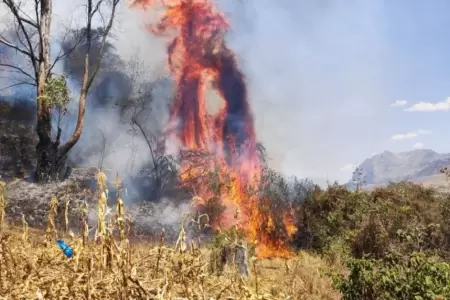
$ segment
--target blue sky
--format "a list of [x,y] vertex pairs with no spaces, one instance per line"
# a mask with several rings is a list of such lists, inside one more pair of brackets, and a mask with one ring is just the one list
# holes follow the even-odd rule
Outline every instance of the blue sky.
[[425,128],[432,131],[432,134],[402,141],[398,143],[392,143],[392,148],[401,150],[407,147],[407,143],[414,140],[423,143],[425,147],[444,152],[450,151],[446,128],[449,124],[448,105],[443,105],[441,109],[428,105],[417,105],[415,111],[408,112],[404,110],[419,102],[438,103],[444,103],[449,96],[450,74],[450,39],[450,33],[448,29],[450,25],[450,18],[446,13],[450,8],[450,1],[435,1],[426,3],[425,1],[411,1],[409,5],[400,5],[399,2],[386,6],[389,23],[387,30],[390,42],[393,46],[392,57],[398,58],[398,62],[394,65],[392,92],[392,99],[409,101],[406,105],[401,107],[394,107],[389,113],[389,119],[398,121],[393,128],[407,132],[419,128]]
[[387,6],[386,10],[389,21],[387,31],[393,51],[391,57],[399,59],[393,66],[392,86],[391,91],[392,99],[408,101],[405,105],[400,107],[392,107],[388,115],[389,119],[393,124],[393,130],[399,133],[411,132],[420,128],[432,131],[432,133],[390,143],[393,150],[402,150],[407,148],[412,141],[422,143],[425,148],[430,148],[437,151],[446,152],[450,151],[447,129],[449,122],[448,110],[450,106],[445,101],[449,97],[450,73],[450,39],[450,30],[450,18],[446,13],[450,8],[450,1],[435,1],[427,3],[423,1],[411,1],[409,6],[396,3]]
[[[433,110],[432,104],[445,101],[450,94],[450,0],[419,0],[215,0],[230,18],[232,29],[228,37],[229,44],[236,52],[249,86],[249,96],[255,116],[258,139],[264,143],[275,167],[284,173],[307,177],[346,181],[351,175],[350,165],[357,164],[373,154],[387,150],[396,152],[421,147],[450,153],[450,142],[447,131],[450,121],[446,103],[440,104],[441,111],[422,111],[418,105],[413,112],[407,109],[420,102],[429,103],[421,106]],[[140,50],[140,58],[159,76],[166,65],[165,40],[151,36],[144,28],[154,13],[140,13],[130,9],[124,4],[119,13],[115,27],[117,49],[124,58],[133,56]],[[67,5],[78,6],[85,0],[60,0],[54,4],[59,24],[68,21],[75,10],[67,9]],[[397,101],[406,101],[403,106],[390,106]]]

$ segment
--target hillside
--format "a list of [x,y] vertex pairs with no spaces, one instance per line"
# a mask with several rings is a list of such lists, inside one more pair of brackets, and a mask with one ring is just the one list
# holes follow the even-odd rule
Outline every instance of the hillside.
[[[441,168],[450,164],[450,153],[438,153],[432,150],[426,149],[418,149],[410,151],[397,153],[386,151],[375,155],[365,160],[358,166],[358,170],[362,173],[361,179],[366,187],[372,187],[387,184],[390,182],[411,181],[429,186],[439,187],[446,184],[445,176],[438,172]],[[355,174],[348,184],[348,186],[352,186],[356,180]]]

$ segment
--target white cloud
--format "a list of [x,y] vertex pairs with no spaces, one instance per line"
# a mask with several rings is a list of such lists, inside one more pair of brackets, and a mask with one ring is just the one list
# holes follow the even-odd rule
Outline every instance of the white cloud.
[[403,140],[410,139],[418,137],[418,134],[415,132],[407,132],[409,133],[401,134],[397,134],[392,136],[391,139],[394,140]]
[[389,105],[391,106],[389,107],[398,107],[405,106],[408,102],[405,100],[397,100]]
[[442,112],[449,111],[450,109],[450,98],[447,98],[445,101],[433,103],[429,102],[420,102],[415,104],[410,107],[405,109],[405,111],[412,112]]
[[420,142],[418,142],[416,143],[412,146],[414,149],[420,149],[424,147],[424,144]]
[[356,165],[352,164],[348,164],[344,165],[344,166],[340,168],[340,171],[346,172],[349,171],[353,171],[356,167]]
[[420,129],[418,130],[402,134],[397,134],[392,136],[391,139],[394,140],[398,141],[403,140],[412,139],[418,137],[419,135],[423,135],[430,134],[433,132],[429,130]]

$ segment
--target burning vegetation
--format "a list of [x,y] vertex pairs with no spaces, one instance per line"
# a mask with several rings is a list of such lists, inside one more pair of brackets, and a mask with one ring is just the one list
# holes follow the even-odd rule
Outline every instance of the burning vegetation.
[[[50,30],[52,1],[35,1],[39,21],[17,9],[21,1],[4,0],[12,15],[18,40],[0,38],[0,67],[12,76],[19,66],[9,64],[15,61],[31,63],[31,71],[27,70],[31,88],[16,87],[17,98],[24,101],[13,104],[9,98],[0,99],[0,297],[15,299],[238,299],[422,299],[427,300],[450,299],[450,198],[447,193],[405,182],[369,191],[357,188],[356,192],[336,183],[322,189],[308,180],[288,179],[269,167],[264,147],[258,142],[245,77],[225,39],[230,23],[209,0],[163,0],[163,16],[148,27],[149,35],[168,36],[167,57],[172,79],[155,80],[152,73],[139,69],[141,61],[125,61],[105,39],[110,27],[93,29],[89,16],[85,28],[66,33],[68,40],[60,45],[65,55],[50,63]],[[112,4],[110,24],[120,1],[86,0],[87,14],[91,17],[100,10],[94,4]],[[214,89],[220,100],[216,114],[207,109],[207,93]],[[156,9],[160,2],[145,0],[132,0],[133,9]],[[81,89],[75,109],[66,108],[73,85]],[[111,169],[126,178],[113,186],[103,171]],[[59,121],[61,117],[72,118],[74,131],[64,130]],[[164,109],[156,111],[164,118],[154,117],[153,100],[164,100]],[[57,76],[51,71],[59,59],[67,76]],[[103,123],[117,140],[105,131],[99,136],[89,135]],[[173,142],[180,146],[175,155],[166,150]],[[33,101],[26,100],[24,91],[35,90]],[[37,40],[28,40],[29,48],[21,42],[28,34]],[[26,176],[32,170],[41,171],[41,176]],[[154,92],[160,87],[170,96]],[[196,210],[188,208],[190,198]],[[91,168],[98,158],[98,168]],[[14,41],[21,45],[18,53]],[[291,245],[302,251],[293,252]],[[165,109],[169,97],[171,106]],[[61,176],[64,182],[55,182]]]
[[[134,243],[129,239],[130,223],[128,207],[124,206],[120,194],[116,194],[116,206],[110,218],[105,218],[106,199],[108,195],[108,190],[105,185],[106,174],[99,172],[96,177],[98,185],[96,210],[99,217],[96,227],[89,226],[87,219],[87,203],[82,210],[82,231],[75,235],[66,212],[73,209],[73,203],[61,201],[55,197],[48,204],[47,223],[45,233],[30,227],[24,215],[21,227],[12,227],[3,219],[2,208],[4,204],[3,191],[4,183],[0,181],[0,295],[13,299],[275,299],[319,299],[338,300],[340,295],[332,288],[331,280],[322,277],[319,270],[324,264],[321,260],[303,252],[296,257],[288,260],[270,260],[252,261],[252,277],[243,279],[237,269],[228,266],[218,272],[212,273],[210,256],[214,249],[208,249],[195,240],[190,243],[186,240],[185,227],[198,221],[188,215],[183,218],[175,248],[165,242],[165,235],[162,231],[156,243]],[[58,210],[64,210],[64,227],[58,227]],[[95,236],[89,233],[95,228]],[[115,183],[120,187],[120,179]]]
[[[228,21],[217,9],[211,1],[191,1],[179,0],[165,4],[165,12],[157,24],[148,26],[154,34],[161,35],[174,31],[177,33],[167,46],[169,68],[176,83],[176,90],[170,118],[176,129],[168,132],[181,142],[183,158],[180,173],[182,183],[195,191],[196,206],[200,208],[207,206],[209,201],[217,201],[216,196],[218,191],[220,196],[219,203],[223,208],[219,218],[212,220],[213,229],[236,227],[244,231],[249,241],[257,244],[257,257],[289,256],[288,241],[296,232],[290,208],[285,209],[281,217],[275,216],[270,208],[270,198],[258,192],[265,183],[262,179],[263,166],[258,151],[252,114],[248,98],[245,77],[239,69],[235,55],[226,45],[225,35],[229,27]],[[221,97],[220,111],[215,115],[208,112],[206,105],[206,92],[209,84],[215,88]],[[134,4],[146,9],[150,8],[154,5],[153,1],[137,0]],[[213,185],[212,179],[218,183]]]

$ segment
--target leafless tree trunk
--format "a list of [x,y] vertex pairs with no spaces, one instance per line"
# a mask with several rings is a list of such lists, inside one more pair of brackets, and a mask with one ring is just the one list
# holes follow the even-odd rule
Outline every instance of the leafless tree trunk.
[[356,185],[356,191],[360,191],[362,187],[365,183],[363,171],[361,168],[357,167],[354,171],[353,173],[352,180]]
[[[36,87],[37,95],[37,124],[36,129],[39,140],[36,150],[37,154],[37,163],[35,175],[36,182],[46,182],[58,179],[64,179],[67,171],[66,162],[67,154],[77,142],[81,136],[84,124],[86,98],[93,81],[100,67],[100,63],[107,37],[112,27],[119,0],[108,1],[104,0],[87,0],[86,23],[85,34],[79,39],[85,39],[87,46],[84,62],[84,71],[80,95],[76,128],[67,142],[61,145],[61,129],[58,125],[56,137],[52,137],[52,107],[46,99],[47,86],[52,78],[51,72],[57,61],[67,56],[69,52],[59,54],[53,62],[51,61],[50,48],[51,25],[53,0],[34,0],[35,17],[31,17],[23,11],[20,0],[2,0],[3,5],[8,8],[18,26],[18,36],[23,36],[23,41],[17,45],[0,35],[0,43],[25,55],[31,63],[33,75],[14,65],[0,62],[0,66],[8,67],[26,75],[32,79],[32,84]],[[92,35],[92,21],[95,15],[100,13],[101,6],[108,3],[111,7],[110,16],[105,26],[102,40],[100,57],[91,69],[90,55]],[[38,48],[33,46],[37,42]],[[32,37],[37,36],[37,41]]]
[[150,163],[151,167],[149,176],[151,177],[151,193],[150,197],[154,200],[160,199],[163,194],[172,175],[176,173],[176,168],[173,158],[169,155],[165,155],[165,141],[164,134],[160,132],[151,132],[143,125],[148,123],[148,113],[152,110],[149,106],[152,100],[151,94],[145,93],[134,99],[128,99],[128,101],[121,106],[122,113],[131,126],[131,130],[134,136],[141,136],[145,141],[149,151],[150,157]]
[[[137,137],[142,138],[145,142],[148,150],[149,158],[149,168],[144,171],[147,178],[146,183],[150,183],[151,189],[147,195],[149,199],[156,200],[161,199],[170,181],[173,180],[173,175],[177,173],[175,159],[171,156],[165,154],[165,136],[162,129],[158,124],[154,123],[157,118],[157,112],[152,111],[154,85],[142,86],[141,78],[147,74],[145,69],[137,54],[129,61],[128,68],[129,82],[135,92],[134,97],[124,99],[115,105],[119,106],[122,121],[131,124],[130,133],[133,138]],[[132,169],[137,149],[131,141],[132,156],[129,160]],[[150,130],[149,124],[152,124]]]
[[139,111],[135,111],[131,119],[132,125],[137,127],[140,133],[145,140],[147,144],[150,153],[151,161],[153,167],[154,185],[154,196],[157,200],[161,195],[163,188],[163,174],[162,169],[160,165],[162,160],[164,157],[157,151],[158,143],[157,139],[150,137],[147,133],[142,125],[139,121],[139,117],[140,113],[144,111],[144,106]]

